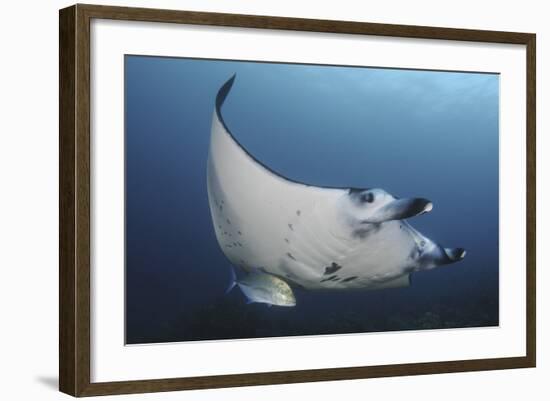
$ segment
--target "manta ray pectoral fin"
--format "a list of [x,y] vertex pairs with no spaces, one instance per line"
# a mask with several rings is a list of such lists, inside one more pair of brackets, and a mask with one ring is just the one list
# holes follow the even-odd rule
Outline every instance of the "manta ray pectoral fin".
[[218,92],[216,99],[216,108],[219,110],[223,104],[232,87],[236,77],[236,73],[235,73],[221,86]]
[[400,220],[426,213],[433,209],[433,205],[431,201],[421,198],[408,198],[404,199],[396,199],[380,208],[377,212],[364,221],[366,223],[380,223],[392,220]]

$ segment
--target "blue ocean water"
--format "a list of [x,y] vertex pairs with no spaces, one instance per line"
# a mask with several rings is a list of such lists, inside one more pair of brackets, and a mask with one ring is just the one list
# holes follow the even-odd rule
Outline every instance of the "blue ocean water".
[[[125,56],[126,202],[126,340],[129,344],[199,340],[489,326],[499,324],[499,236],[499,75],[491,74],[285,64],[136,56]],[[324,292],[295,291],[298,305],[293,308],[266,307],[262,304],[247,304],[238,290],[223,294],[229,283],[230,267],[217,243],[212,226],[206,192],[206,164],[215,95],[222,84],[236,72],[236,81],[223,109],[225,122],[246,149],[269,167],[287,177],[316,185],[348,187],[380,187],[398,197],[425,197],[435,203],[433,212],[410,220],[417,230],[445,246],[466,248],[467,255],[464,261],[425,272],[413,273],[411,287],[376,291]]]

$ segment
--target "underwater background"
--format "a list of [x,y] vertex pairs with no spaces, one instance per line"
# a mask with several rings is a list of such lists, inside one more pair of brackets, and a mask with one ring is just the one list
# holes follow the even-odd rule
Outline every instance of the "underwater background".
[[[499,325],[499,78],[498,74],[447,72],[193,59],[126,55],[125,60],[126,222],[126,344],[181,341],[492,326]],[[307,291],[295,288],[297,306],[288,308],[247,303],[239,288],[225,294],[230,278],[230,265],[217,244],[211,221],[206,188],[206,169],[212,116],[217,90],[236,72],[236,81],[223,109],[224,120],[242,145],[257,159],[284,176],[314,185],[348,187],[379,187],[398,197],[424,197],[433,201],[434,211],[409,221],[426,236],[446,246],[467,249],[464,261],[411,275],[411,287],[373,291]]]

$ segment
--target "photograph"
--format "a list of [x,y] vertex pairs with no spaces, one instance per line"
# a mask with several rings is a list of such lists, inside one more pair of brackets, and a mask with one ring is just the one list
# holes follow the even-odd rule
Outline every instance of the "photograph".
[[132,345],[175,342],[372,333],[412,330],[464,329],[499,325],[499,73],[404,69],[372,66],[309,64],[150,56],[128,54],[124,56],[125,155],[125,344]]

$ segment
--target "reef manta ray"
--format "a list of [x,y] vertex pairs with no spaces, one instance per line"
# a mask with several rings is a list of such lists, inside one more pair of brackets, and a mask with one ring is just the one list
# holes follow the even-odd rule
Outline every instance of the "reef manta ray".
[[220,110],[235,80],[234,74],[218,91],[212,123],[207,170],[207,184],[209,204],[216,237],[223,252],[232,264],[246,272],[263,271],[306,289],[375,289],[408,286],[411,272],[430,269],[464,259],[466,251],[461,248],[445,248],[418,232],[404,219],[428,212],[432,209],[432,202],[421,198],[398,199],[380,188],[334,188],[309,185],[283,177],[262,164],[244,149],[225,124]]

